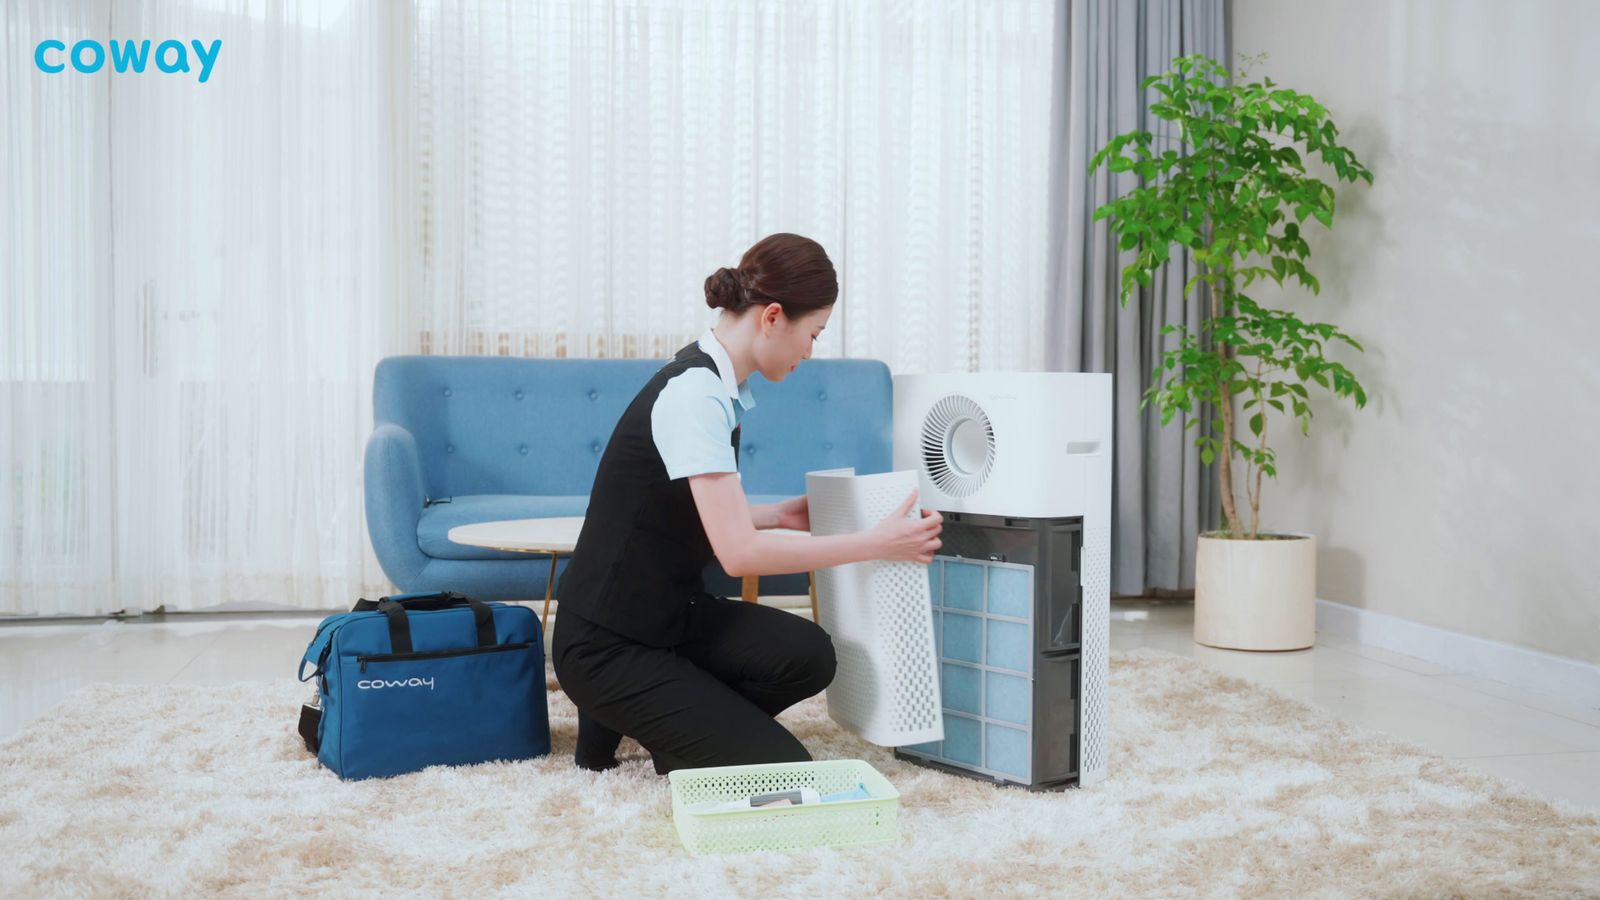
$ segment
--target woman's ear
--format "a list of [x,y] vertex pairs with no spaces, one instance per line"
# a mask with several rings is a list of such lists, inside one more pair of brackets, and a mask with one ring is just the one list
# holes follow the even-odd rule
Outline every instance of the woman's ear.
[[761,330],[763,334],[769,336],[783,315],[781,304],[774,302],[769,304],[761,311]]

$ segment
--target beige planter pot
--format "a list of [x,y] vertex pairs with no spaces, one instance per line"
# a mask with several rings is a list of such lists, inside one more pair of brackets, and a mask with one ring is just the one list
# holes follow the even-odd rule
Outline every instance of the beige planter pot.
[[1197,550],[1194,639],[1200,644],[1226,649],[1272,651],[1305,649],[1314,645],[1315,627],[1316,541],[1313,535],[1293,534],[1277,540],[1233,540],[1200,536]]

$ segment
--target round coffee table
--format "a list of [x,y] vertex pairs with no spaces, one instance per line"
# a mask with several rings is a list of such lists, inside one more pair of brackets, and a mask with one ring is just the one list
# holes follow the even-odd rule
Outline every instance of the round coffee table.
[[[510,552],[548,554],[550,565],[540,627],[547,627],[549,608],[552,599],[558,557],[573,553],[584,521],[584,516],[493,521],[457,526],[448,530],[447,539],[455,543]],[[759,576],[745,576],[742,580],[741,598],[747,602],[757,602]],[[809,579],[809,591],[814,622],[817,614],[814,573]],[[810,532],[787,529],[771,529],[768,533],[806,535]]]

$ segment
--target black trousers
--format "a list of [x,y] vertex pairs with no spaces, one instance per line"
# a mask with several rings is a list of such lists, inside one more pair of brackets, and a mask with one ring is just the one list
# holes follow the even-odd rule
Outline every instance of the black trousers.
[[831,637],[818,625],[779,609],[704,594],[694,604],[694,638],[668,649],[643,645],[566,611],[557,614],[551,660],[562,688],[578,709],[585,746],[608,745],[613,752],[622,735],[631,736],[653,755],[658,773],[684,768],[811,760],[803,744],[774,719],[779,712],[824,690],[833,679],[836,663]]

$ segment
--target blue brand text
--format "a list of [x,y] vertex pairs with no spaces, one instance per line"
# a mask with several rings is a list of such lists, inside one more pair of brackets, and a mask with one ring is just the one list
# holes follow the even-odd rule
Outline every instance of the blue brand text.
[[[151,62],[162,73],[188,73],[192,71],[189,47],[177,40],[165,40],[156,45],[152,53],[152,42],[147,39],[137,42],[131,40],[102,43],[92,39],[80,40],[73,44],[69,52],[66,43],[49,38],[36,45],[34,57],[37,68],[46,73],[60,73],[70,66],[79,73],[90,74],[100,71],[109,62],[115,72],[143,73]],[[199,70],[198,81],[204,84],[210,77],[220,52],[222,39],[215,39],[207,46],[197,39],[190,42]]]

